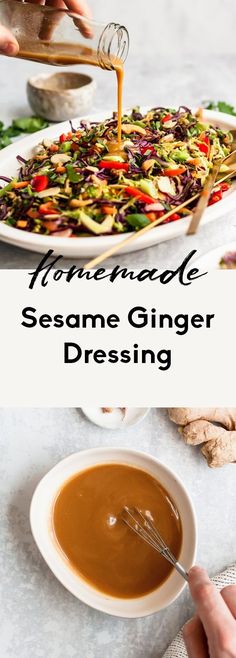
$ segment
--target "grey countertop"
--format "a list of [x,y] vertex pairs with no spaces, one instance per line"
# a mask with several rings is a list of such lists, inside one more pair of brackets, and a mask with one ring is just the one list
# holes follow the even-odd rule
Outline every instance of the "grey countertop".
[[187,447],[181,440],[176,428],[168,419],[166,411],[153,409],[141,424],[130,429],[111,431],[100,429],[88,422],[78,409],[0,409],[1,436],[0,440],[1,458],[0,477],[1,527],[0,576],[3,602],[1,619],[0,650],[1,658],[112,658],[160,658],[169,643],[184,622],[192,614],[192,607],[186,590],[174,604],[161,613],[144,619],[128,620],[110,617],[91,609],[74,598],[56,579],[49,570],[34,543],[29,526],[29,509],[32,493],[39,480],[57,461],[78,450],[103,445],[130,447],[143,450],[157,457],[176,472],[188,489],[196,509],[199,532],[198,562],[207,568],[212,575],[236,560],[235,540],[235,464],[216,470],[209,469],[197,448]]
[[[202,100],[211,98],[230,101],[236,105],[235,78],[236,56],[225,55],[219,56],[202,56],[198,55],[189,57],[158,57],[158,52],[146,55],[145,59],[131,50],[126,66],[124,106],[165,104],[172,105],[186,104],[190,106],[197,106]],[[106,266],[111,267],[118,263],[133,268],[158,266],[162,267],[167,264],[174,267],[191,249],[196,248],[200,255],[213,248],[236,239],[236,222],[235,213],[232,213],[208,226],[202,226],[196,237],[182,237],[135,253],[116,256],[106,261]],[[0,118],[7,122],[19,115],[29,115],[30,111],[27,105],[26,94],[26,81],[29,76],[41,70],[42,66],[34,63],[2,58],[0,73],[1,87]],[[0,242],[0,268],[30,268],[39,262],[39,255]],[[96,79],[98,86],[95,105],[92,111],[96,111],[104,108],[115,109],[115,79],[114,74],[93,68],[93,75]],[[82,265],[84,261],[74,259],[73,264]],[[84,67],[91,75],[91,68]],[[68,265],[73,263],[68,259]]]

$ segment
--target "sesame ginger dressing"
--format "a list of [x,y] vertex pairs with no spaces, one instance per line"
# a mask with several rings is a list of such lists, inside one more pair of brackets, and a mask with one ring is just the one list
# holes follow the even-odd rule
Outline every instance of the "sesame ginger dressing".
[[[84,64],[96,66],[100,66],[100,64],[96,50],[85,46],[67,43],[59,43],[48,41],[43,41],[32,43],[25,40],[21,40],[18,56],[19,58],[57,66],[78,65]],[[122,110],[123,88],[124,70],[122,61],[118,58],[112,55],[103,58],[103,68],[110,70],[112,69],[116,72],[117,86],[117,140],[110,141],[109,153],[119,155],[119,152],[122,152]]]

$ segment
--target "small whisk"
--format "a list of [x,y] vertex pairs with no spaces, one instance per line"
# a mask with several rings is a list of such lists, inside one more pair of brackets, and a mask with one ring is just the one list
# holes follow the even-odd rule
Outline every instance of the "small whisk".
[[152,547],[168,561],[187,582],[188,580],[188,574],[184,568],[175,557],[150,519],[146,516],[136,507],[129,508],[125,506],[122,511],[121,516],[122,521],[134,532],[148,544]]

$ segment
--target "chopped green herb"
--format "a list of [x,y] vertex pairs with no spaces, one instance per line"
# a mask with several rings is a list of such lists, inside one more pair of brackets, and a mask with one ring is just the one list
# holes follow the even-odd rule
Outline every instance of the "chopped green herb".
[[43,119],[42,118],[33,116],[34,117],[30,117],[26,118],[25,117],[13,120],[12,125],[12,127],[17,129],[21,132],[29,133],[33,133],[37,131],[45,128],[48,126],[48,122],[47,122]]
[[216,110],[220,112],[236,116],[236,111],[233,105],[223,101],[216,101],[218,102],[211,101],[207,101],[203,103],[205,108],[209,110]]
[[79,176],[81,175],[77,173],[73,166],[74,165],[68,164],[66,165],[67,175],[68,177],[70,182],[75,183],[79,182],[81,177]]
[[0,150],[11,144],[11,139],[18,136],[22,133],[32,133],[40,130],[47,127],[48,123],[43,119],[39,117],[34,117],[24,118],[25,117],[13,120],[11,125],[6,128],[1,120],[0,123]]

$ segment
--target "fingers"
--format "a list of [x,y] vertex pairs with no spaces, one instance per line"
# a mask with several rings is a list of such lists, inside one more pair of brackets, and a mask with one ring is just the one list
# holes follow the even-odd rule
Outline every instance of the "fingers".
[[196,607],[197,614],[201,620],[208,639],[209,647],[214,649],[221,644],[232,641],[236,642],[236,624],[234,619],[222,596],[217,590],[214,584],[210,580],[206,571],[198,567],[193,567],[189,573],[189,585],[192,597]]
[[203,627],[199,618],[196,616],[187,622],[183,628],[183,636],[189,658],[208,658],[208,648],[206,636]]
[[45,5],[51,7],[56,10],[50,14],[46,13],[44,16],[39,36],[43,40],[49,40],[53,37],[53,33],[57,26],[61,21],[63,17],[60,12],[55,11],[58,9],[68,9],[72,12],[79,14],[85,18],[85,20],[74,20],[75,25],[80,31],[83,36],[87,38],[92,38],[93,34],[90,25],[86,23],[86,18],[90,19],[92,15],[90,9],[85,0],[69,0],[65,2],[62,0],[46,0]]
[[92,13],[90,8],[86,0],[66,0],[65,3],[69,10],[73,12],[78,13],[83,16],[84,16],[89,19],[93,18],[92,17]]
[[196,420],[181,428],[181,434],[185,442],[190,445],[197,445],[219,438],[226,439],[228,435],[228,431],[205,420]]
[[231,585],[222,589],[221,594],[225,602],[234,618],[236,619],[236,585]]
[[[46,12],[43,17],[41,28],[39,34],[39,39],[47,41],[51,39],[54,31],[61,21],[62,19],[61,13],[56,11],[52,12]],[[65,9],[65,3],[61,0],[47,0],[46,5],[50,7],[54,7],[55,9]]]
[[18,44],[16,40],[9,30],[8,30],[4,27],[0,25],[0,54],[11,56],[13,56],[17,55],[19,48]]
[[[209,652],[207,638],[202,624],[199,617],[195,616],[188,622],[187,622],[183,628],[183,636],[189,658],[209,658]],[[232,585],[224,588],[221,592],[222,597],[234,618],[236,617],[236,585]],[[231,635],[232,643],[236,642],[236,641]]]
[[[65,0],[65,3],[68,9],[72,12],[78,13],[86,19],[92,19],[92,13],[89,6],[85,0]],[[85,21],[87,20],[74,20],[75,24],[79,29],[81,33],[84,37],[89,39],[93,37],[93,31],[90,24]]]

